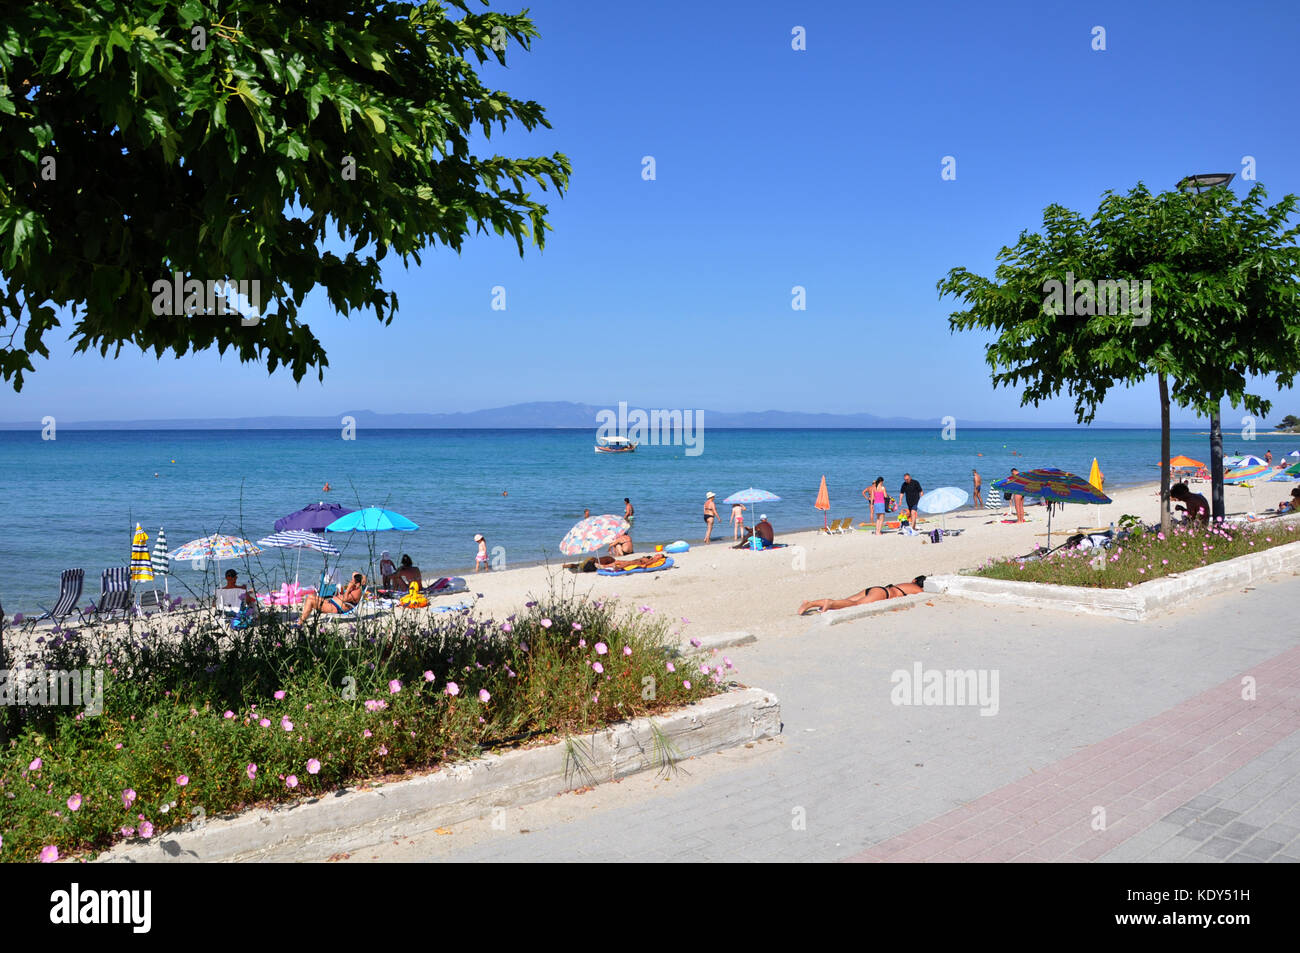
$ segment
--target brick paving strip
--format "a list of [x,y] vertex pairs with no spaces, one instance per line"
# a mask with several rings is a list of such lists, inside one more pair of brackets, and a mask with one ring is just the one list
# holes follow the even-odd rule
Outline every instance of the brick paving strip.
[[[1175,706],[1056,763],[847,858],[850,862],[919,861],[1031,862],[1095,860],[1183,805],[1295,732],[1300,722],[1300,650],[1297,646]],[[1254,677],[1256,698],[1245,701],[1244,677]],[[1093,830],[1096,807],[1105,809],[1105,830]]]

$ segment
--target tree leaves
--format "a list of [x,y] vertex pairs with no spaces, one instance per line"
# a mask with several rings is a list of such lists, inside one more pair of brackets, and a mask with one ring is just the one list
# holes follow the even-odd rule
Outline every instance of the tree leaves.
[[[71,1],[21,6],[0,25],[0,267],[0,327],[26,325],[24,345],[0,335],[0,375],[19,389],[59,311],[72,313],[76,347],[110,353],[127,344],[176,354],[212,347],[303,376],[328,365],[319,342],[297,318],[302,301],[317,286],[342,314],[365,309],[387,324],[398,303],[383,287],[379,261],[392,251],[406,261],[433,244],[460,249],[467,235],[484,230],[543,248],[549,210],[530,191],[566,188],[571,168],[564,155],[478,158],[470,151],[470,136],[514,122],[527,129],[548,125],[542,107],[486,86],[468,63],[505,62],[497,30],[525,49],[537,32],[526,16],[470,11],[466,2],[393,4],[371,0],[342,4],[138,0],[132,3]],[[205,282],[224,278],[261,281],[264,319],[257,325],[152,312],[151,284],[176,273]],[[356,250],[343,259],[321,252],[335,234]],[[355,163],[353,175],[344,175],[345,156]],[[47,159],[57,174],[41,176]]]

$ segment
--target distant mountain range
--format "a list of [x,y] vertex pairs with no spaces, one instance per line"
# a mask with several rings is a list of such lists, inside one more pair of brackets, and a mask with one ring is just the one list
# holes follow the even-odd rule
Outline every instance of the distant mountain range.
[[[301,429],[339,429],[345,416],[353,418],[357,428],[392,429],[596,429],[601,412],[619,412],[617,407],[603,407],[571,402],[532,402],[468,412],[446,413],[378,413],[368,410],[344,411],[332,416],[277,416],[222,418],[57,421],[59,429],[83,430]],[[944,426],[940,418],[883,417],[870,414],[830,414],[772,410],[753,412],[725,412],[706,410],[700,411],[705,428],[730,429],[927,428]],[[1033,429],[1075,428],[1081,426],[1072,422],[1017,422],[958,419],[959,428]],[[1118,429],[1155,429],[1159,424],[1149,424],[1096,421],[1090,427]],[[0,422],[0,430],[40,430],[40,421]],[[1174,422],[1176,430],[1204,426],[1204,422]]]

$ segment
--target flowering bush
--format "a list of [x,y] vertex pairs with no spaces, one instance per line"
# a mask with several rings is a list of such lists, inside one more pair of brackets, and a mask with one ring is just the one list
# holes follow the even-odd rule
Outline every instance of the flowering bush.
[[456,614],[290,629],[269,615],[243,631],[217,632],[191,619],[149,638],[93,627],[63,631],[26,661],[52,669],[105,665],[103,713],[95,716],[64,708],[7,709],[0,777],[0,860],[31,861],[153,836],[171,827],[265,803],[313,795],[367,778],[400,773],[545,736],[564,736],[694,702],[722,690],[723,668],[693,683],[676,674],[664,651],[669,624],[648,614],[555,594],[502,621]]
[[1273,523],[1264,528],[1261,524],[1193,526],[1175,526],[1168,537],[1157,531],[1131,535],[1116,541],[1107,549],[1060,549],[1041,557],[989,561],[972,574],[992,578],[1098,588],[1124,588],[1162,577],[1300,540],[1300,533],[1295,522]]

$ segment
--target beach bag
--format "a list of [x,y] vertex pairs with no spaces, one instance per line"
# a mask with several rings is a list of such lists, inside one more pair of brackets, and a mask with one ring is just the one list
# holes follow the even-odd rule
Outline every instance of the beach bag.
[[940,529],[935,529],[929,532],[930,540],[933,543],[938,543],[942,541],[943,535],[943,531]]
[[752,550],[760,550],[764,548],[763,539],[757,535],[752,535],[749,540],[749,548]]
[[248,628],[255,618],[255,612],[250,606],[244,606],[230,620],[229,624],[231,629],[236,630],[240,630]]

